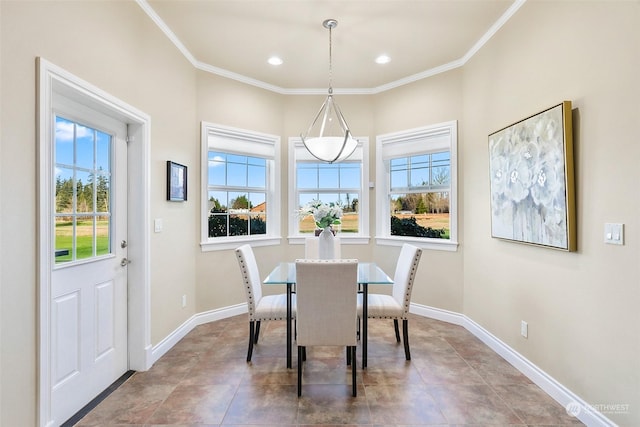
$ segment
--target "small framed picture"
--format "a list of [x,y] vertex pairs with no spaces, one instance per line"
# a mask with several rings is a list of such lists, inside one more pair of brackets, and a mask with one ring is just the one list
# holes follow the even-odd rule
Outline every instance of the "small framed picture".
[[187,166],[176,163],[171,161],[167,161],[167,201],[187,201]]

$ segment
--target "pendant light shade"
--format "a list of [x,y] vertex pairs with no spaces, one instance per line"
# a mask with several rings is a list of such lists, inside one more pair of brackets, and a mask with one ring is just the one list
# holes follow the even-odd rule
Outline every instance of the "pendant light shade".
[[328,95],[308,129],[306,133],[301,134],[302,140],[307,150],[318,160],[330,163],[339,162],[347,158],[355,151],[358,141],[352,136],[346,121],[333,97],[333,92],[331,79],[332,67],[332,57],[331,32],[337,25],[337,21],[333,19],[328,19],[323,22],[323,26],[329,30],[329,84]]

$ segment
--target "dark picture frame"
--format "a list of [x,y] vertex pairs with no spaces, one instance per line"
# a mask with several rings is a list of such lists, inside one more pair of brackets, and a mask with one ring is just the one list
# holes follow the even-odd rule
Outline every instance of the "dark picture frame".
[[187,201],[187,166],[171,161],[167,161],[167,191],[166,196],[168,201]]
[[489,156],[491,199],[492,237],[512,241],[567,251],[577,251],[573,150],[572,109],[570,101],[565,101],[489,135]]

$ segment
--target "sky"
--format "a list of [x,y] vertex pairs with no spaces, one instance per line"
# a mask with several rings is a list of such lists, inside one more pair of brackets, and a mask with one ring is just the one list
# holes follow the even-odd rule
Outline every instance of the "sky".
[[76,168],[76,178],[86,184],[90,175],[96,170],[110,171],[110,149],[111,135],[85,126],[75,124],[71,121],[60,117],[56,117],[55,130],[55,175],[65,180],[73,177],[73,169]]

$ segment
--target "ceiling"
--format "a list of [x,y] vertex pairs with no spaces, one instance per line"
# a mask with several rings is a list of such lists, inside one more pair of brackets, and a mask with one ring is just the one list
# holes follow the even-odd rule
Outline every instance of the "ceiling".
[[[525,0],[238,0],[135,0],[197,68],[282,93],[326,93],[329,82],[329,31],[321,23],[328,18],[336,19],[339,25],[332,30],[333,84],[336,93],[375,93],[463,65],[517,10]],[[378,65],[373,60],[382,53],[392,58],[388,64]],[[269,65],[266,60],[273,55],[281,57],[284,62],[278,66]]]

